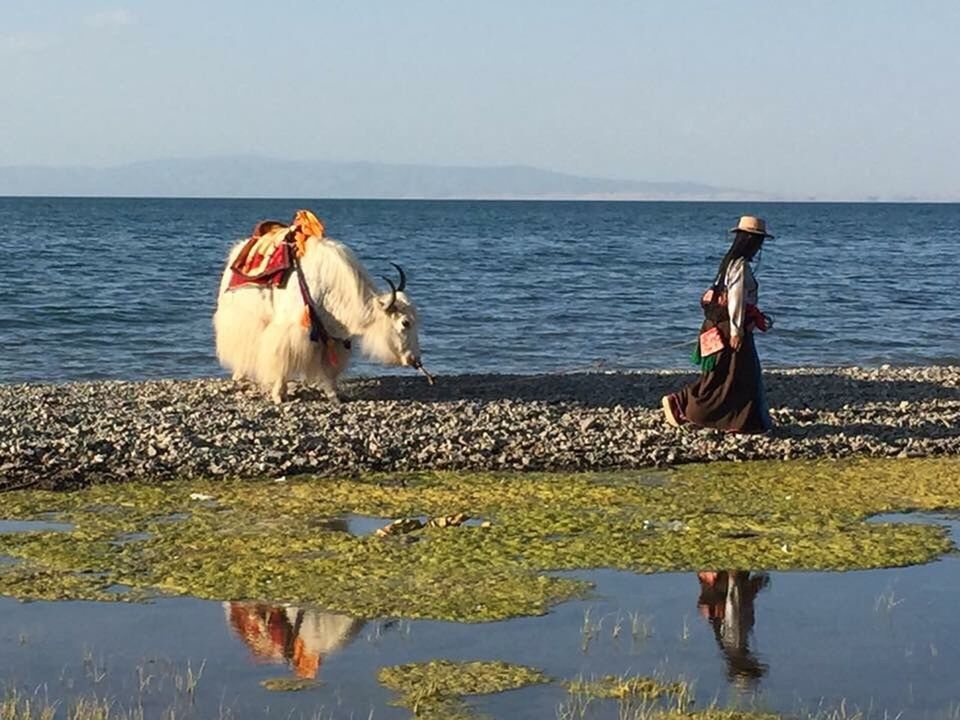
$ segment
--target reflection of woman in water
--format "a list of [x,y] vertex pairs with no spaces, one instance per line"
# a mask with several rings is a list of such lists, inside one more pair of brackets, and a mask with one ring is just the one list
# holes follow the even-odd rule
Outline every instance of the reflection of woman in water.
[[362,628],[364,622],[344,616],[291,606],[273,606],[259,603],[239,602],[223,603],[227,621],[252,652],[255,658],[267,662],[288,662],[298,677],[311,679],[316,677],[323,658],[348,643]]
[[761,590],[769,585],[769,576],[764,573],[755,574],[745,571],[703,571],[697,574],[700,582],[699,611],[712,625],[717,642],[726,659],[728,679],[740,687],[754,685],[765,673],[767,668],[749,650],[749,636],[754,624],[754,599]]

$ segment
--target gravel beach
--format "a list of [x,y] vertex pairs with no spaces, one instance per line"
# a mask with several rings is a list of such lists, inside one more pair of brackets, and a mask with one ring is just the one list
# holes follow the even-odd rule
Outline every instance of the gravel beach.
[[0,490],[18,487],[67,488],[96,482],[221,476],[245,477],[441,469],[492,470],[585,470],[638,468],[707,460],[787,459],[859,456],[909,457],[960,453],[960,367],[784,369],[764,371],[776,429],[766,436],[735,436],[713,431],[669,428],[662,419],[659,397],[695,378],[683,372],[589,373],[554,375],[466,375],[439,377],[433,387],[417,376],[358,378],[342,382],[343,404],[332,406],[318,389],[294,385],[289,402],[276,407],[259,388],[222,379],[130,382],[111,381],[45,385],[0,385]]

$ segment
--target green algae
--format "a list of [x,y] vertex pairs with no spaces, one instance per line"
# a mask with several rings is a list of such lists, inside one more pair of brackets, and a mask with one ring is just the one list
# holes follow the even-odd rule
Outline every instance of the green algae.
[[648,720],[783,720],[783,716],[764,713],[759,713],[748,711],[707,709],[702,711],[690,712],[671,712],[667,711],[652,717]]
[[260,681],[260,685],[268,690],[276,692],[297,692],[315,688],[322,685],[313,679],[303,678],[280,677],[278,678],[269,678]]
[[[620,709],[619,717],[631,720],[787,720],[786,716],[761,712],[726,709],[716,709],[712,708],[696,711],[666,710],[643,707],[635,708],[629,707]],[[828,720],[828,717],[808,716],[805,720]],[[829,720],[840,720],[841,716],[829,716]],[[856,720],[861,716],[852,716],[847,720]]]
[[[284,482],[220,480],[96,486],[74,492],[17,491],[3,494],[3,519],[52,519],[73,524],[73,531],[0,534],[0,554],[20,561],[0,566],[0,593],[26,599],[139,599],[144,593],[308,603],[358,617],[393,616],[478,621],[545,613],[552,604],[583,594],[590,585],[549,571],[606,567],[638,572],[741,568],[757,570],[840,570],[888,567],[929,562],[953,547],[944,529],[935,525],[865,522],[871,515],[901,511],[926,511],[960,507],[960,457],[923,459],[722,463],[682,466],[671,471],[565,475],[425,473],[345,479],[294,478]],[[353,536],[334,519],[353,514],[390,518],[451,516],[457,512],[489,522],[484,526],[425,527],[400,537]],[[127,594],[110,592],[117,585],[131,588]]]
[[455,720],[479,717],[463,704],[463,696],[498,693],[530,685],[550,682],[550,678],[534,668],[497,661],[456,662],[445,660],[435,660],[425,663],[416,663],[382,668],[378,675],[379,682],[402,696],[394,704],[406,707],[420,720],[446,719]]
[[651,700],[671,696],[684,699],[689,692],[689,687],[685,683],[678,681],[667,683],[659,681],[654,678],[643,676],[605,676],[588,680],[581,678],[567,683],[567,687],[570,694],[581,695],[593,698],[604,699],[616,699],[621,700],[638,698],[645,700]]

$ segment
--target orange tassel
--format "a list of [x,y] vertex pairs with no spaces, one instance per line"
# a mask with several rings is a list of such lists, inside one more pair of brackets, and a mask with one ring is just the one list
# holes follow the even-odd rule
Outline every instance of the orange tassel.
[[301,324],[305,329],[310,330],[311,326],[311,320],[309,307],[305,306],[302,315],[301,320]]
[[298,257],[302,257],[306,250],[305,246],[306,242],[309,237],[316,237],[321,240],[324,236],[325,230],[324,223],[308,210],[299,210],[296,214],[293,223],[295,230],[295,240]]
[[325,228],[323,222],[318,218],[310,210],[299,210],[296,214],[293,224],[299,228],[306,236],[314,236],[320,238],[324,237]]

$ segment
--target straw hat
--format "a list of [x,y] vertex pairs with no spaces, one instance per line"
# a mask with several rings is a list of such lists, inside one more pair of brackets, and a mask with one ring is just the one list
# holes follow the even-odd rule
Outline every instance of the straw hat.
[[740,231],[762,236],[766,238],[773,238],[774,236],[767,233],[765,227],[765,222],[760,218],[753,216],[746,215],[741,217],[737,226],[730,229],[730,233]]

